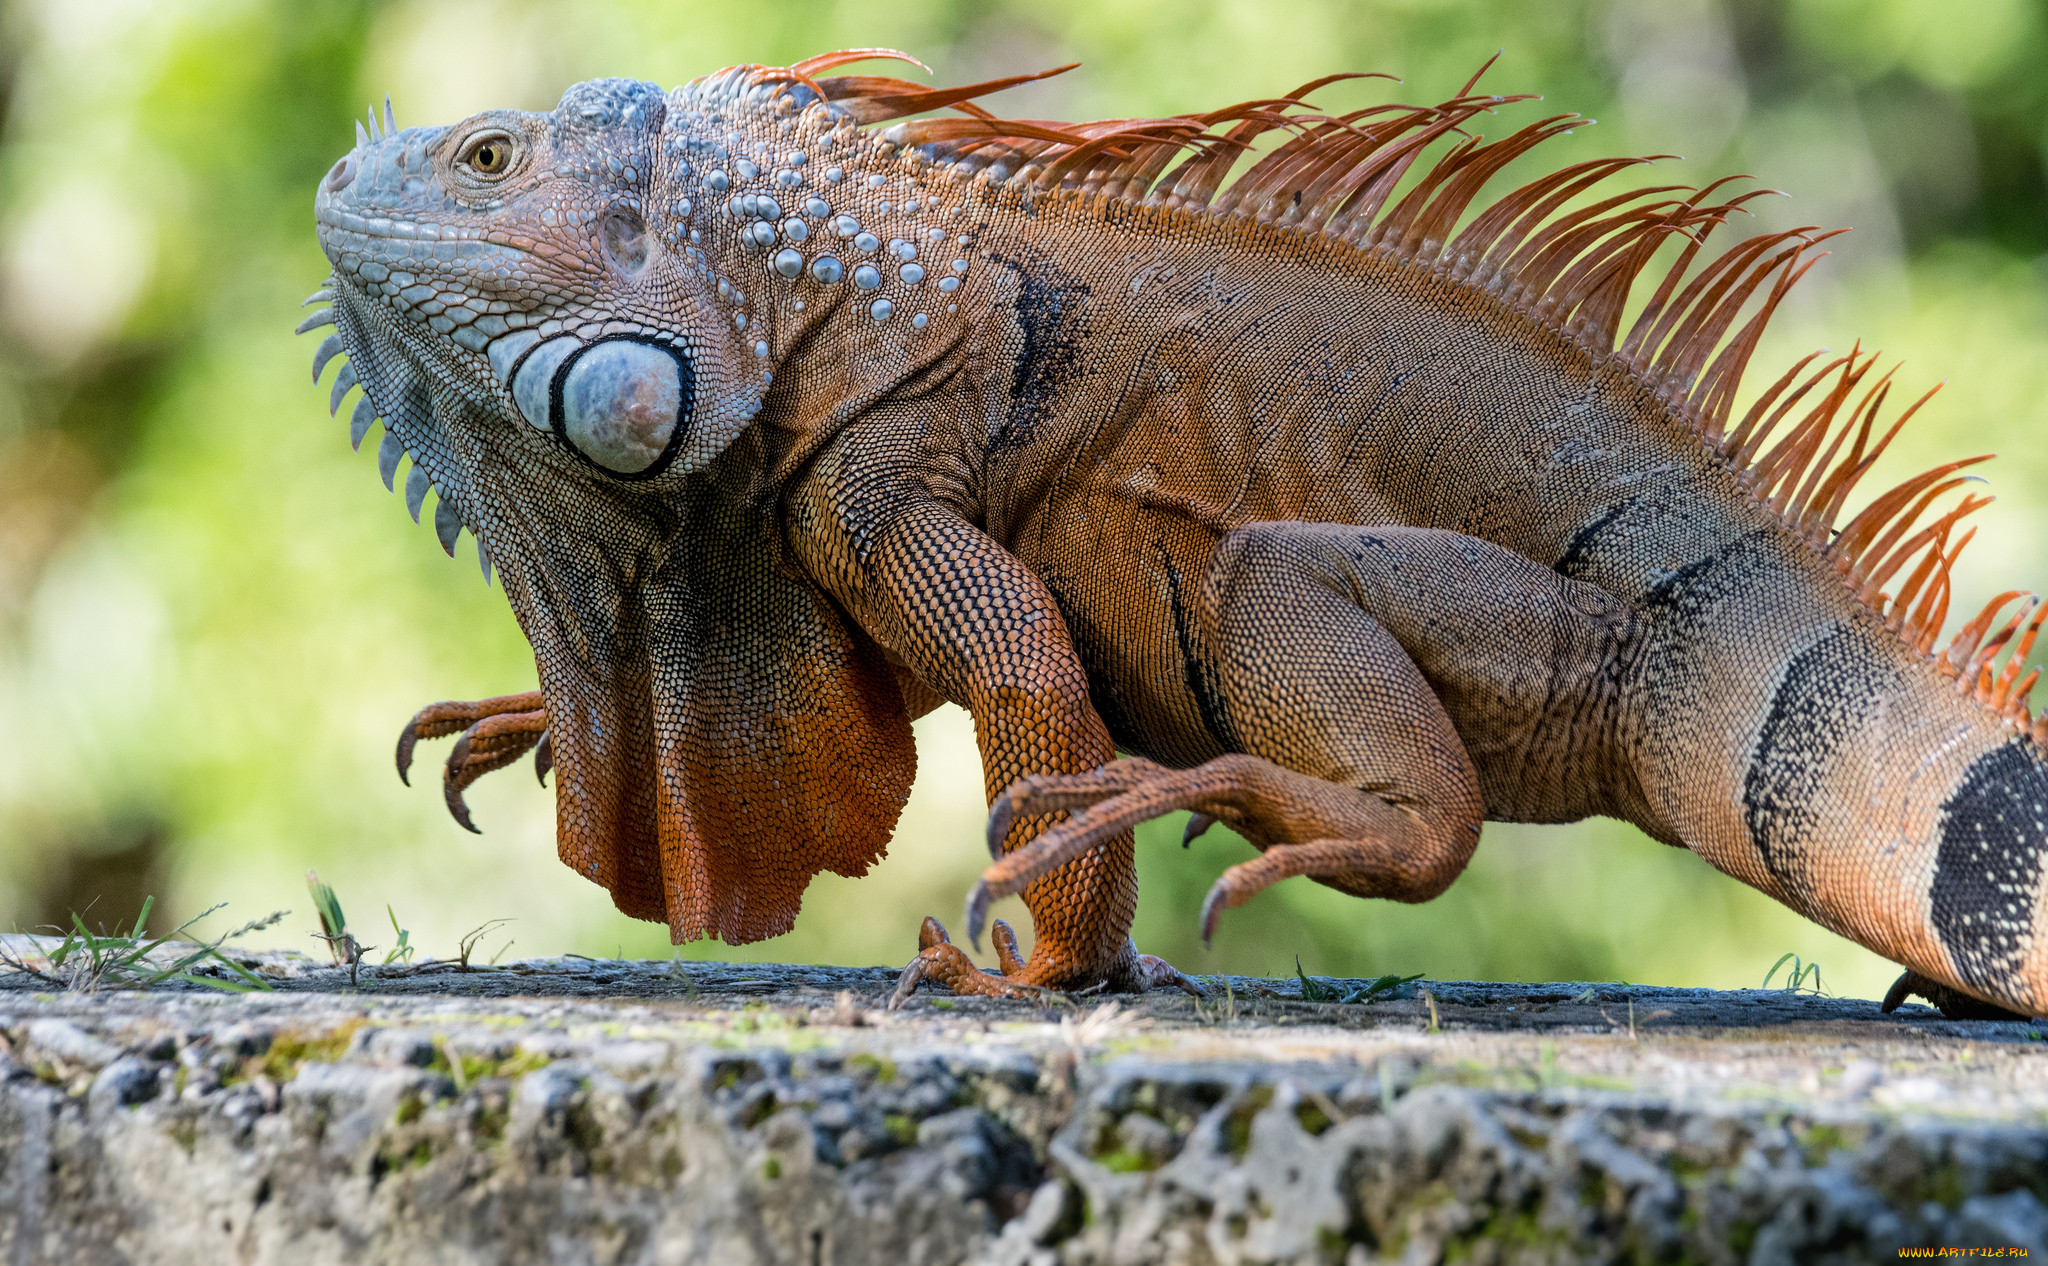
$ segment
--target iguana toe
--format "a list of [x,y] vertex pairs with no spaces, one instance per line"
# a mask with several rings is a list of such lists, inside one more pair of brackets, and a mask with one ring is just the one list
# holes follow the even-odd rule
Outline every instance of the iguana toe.
[[1009,786],[992,802],[987,828],[988,846],[991,858],[1000,858],[1017,818],[1088,808],[1138,787],[1165,770],[1142,758],[1123,758],[1082,774],[1028,775]]
[[1881,1012],[1891,1014],[1910,997],[1918,996],[1931,1003],[1947,1018],[1953,1020],[2029,1020],[2029,1016],[1997,1006],[1951,988],[1909,969],[1902,974],[1890,987],[1880,1005]]
[[[890,1009],[899,1009],[924,981],[930,980],[959,995],[1028,999],[1037,997],[1048,988],[1074,987],[1076,979],[1070,964],[1063,963],[1056,953],[1035,970],[1020,952],[1016,935],[1007,921],[996,919],[990,928],[991,940],[1000,968],[1000,974],[983,971],[958,947],[952,944],[943,925],[927,916],[920,927],[920,953],[904,970],[891,997]],[[1104,987],[1140,992],[1172,987],[1198,997],[1208,996],[1200,985],[1158,956],[1138,953],[1126,943],[1127,958],[1104,973],[1080,972],[1080,981],[1089,991]]]
[[1140,953],[1138,957],[1139,970],[1146,989],[1176,988],[1194,997],[1207,997],[1207,992],[1203,987],[1163,959],[1155,955]]
[[541,694],[536,691],[475,701],[443,701],[423,708],[402,727],[394,758],[400,778],[409,785],[409,774],[418,740],[460,735],[445,765],[443,779],[444,800],[453,819],[467,830],[477,832],[461,793],[484,774],[508,764],[536,747],[536,772],[543,782],[552,767],[552,748],[548,740],[548,720]]
[[1014,929],[1005,921],[997,919],[991,930],[991,939],[1001,970],[1006,977],[1016,977],[1026,970],[1026,961],[1020,953]]
[[[951,944],[944,928],[937,920],[927,916],[920,927],[920,952],[902,972],[888,1004],[890,1010],[900,1009],[926,979],[942,985],[957,995],[1015,998],[1032,998],[1043,992],[1038,988],[980,970],[959,947]],[[1006,974],[1013,965],[1021,971],[1024,964],[1017,962],[1015,938],[1006,924],[997,923],[998,957],[1004,959]]]
[[461,793],[485,774],[510,764],[540,745],[547,733],[547,714],[543,708],[520,712],[503,712],[480,719],[461,733],[449,755],[444,770],[444,796],[452,817],[466,829],[481,834],[472,822]]

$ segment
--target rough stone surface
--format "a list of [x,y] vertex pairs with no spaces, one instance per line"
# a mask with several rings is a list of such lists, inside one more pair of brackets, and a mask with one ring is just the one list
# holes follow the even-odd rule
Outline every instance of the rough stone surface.
[[[1034,1004],[921,996],[889,1013],[890,970],[546,960],[467,972],[445,965],[349,977],[289,953],[243,956],[275,992],[57,990],[24,974],[0,976],[0,1252],[7,1262],[344,1263],[997,1263],[1740,1262],[1894,1262],[1906,1246],[2048,1251],[2048,1046],[2031,1024],[1948,1021],[1916,1005],[1883,1017],[1874,1003],[1771,992],[1426,982],[1368,1002],[1305,1001],[1301,982],[1215,978],[1218,998],[1046,998]],[[1316,982],[1343,997],[1364,982]]]

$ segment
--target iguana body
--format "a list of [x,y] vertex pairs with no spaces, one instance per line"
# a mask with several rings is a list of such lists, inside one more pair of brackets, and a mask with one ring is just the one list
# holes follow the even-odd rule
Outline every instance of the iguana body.
[[[427,709],[407,737],[474,728],[450,767],[450,792],[547,736],[558,781],[562,857],[676,936],[749,940],[786,930],[811,873],[858,873],[879,853],[912,775],[907,718],[949,698],[975,715],[1000,855],[969,907],[1021,889],[1038,932],[1029,964],[998,934],[1005,976],[985,977],[927,920],[917,978],[982,992],[1023,984],[1142,986],[1181,978],[1132,949],[1132,824],[1180,807],[1229,822],[1263,851],[1218,880],[1204,917],[1297,873],[1360,895],[1423,901],[1449,886],[1476,846],[1481,821],[1620,816],[1945,986],[2028,1012],[2048,1011],[2048,774],[2018,676],[2009,594],[1935,656],[1961,507],[1931,510],[1956,466],[1919,476],[1852,517],[1843,507],[1895,426],[1871,357],[1799,365],[1742,415],[1732,407],[1745,361],[1815,236],[1756,237],[1701,265],[1695,241],[1630,324],[1621,309],[1656,246],[1725,217],[1708,190],[1577,198],[1628,160],[1574,166],[1472,210],[1486,178],[1571,120],[1416,159],[1501,97],[1322,118],[1292,96],[1198,117],[1085,125],[1005,123],[986,114],[861,129],[986,93],[823,75],[852,54],[781,68],[738,67],[668,93],[618,80],[579,85],[550,116],[498,114],[363,142],[325,181],[318,203],[341,343],[387,428],[387,476],[403,451],[441,492],[444,544],[464,525],[480,537],[537,652],[543,697]],[[1224,185],[1246,142],[1285,123],[1296,137]]]

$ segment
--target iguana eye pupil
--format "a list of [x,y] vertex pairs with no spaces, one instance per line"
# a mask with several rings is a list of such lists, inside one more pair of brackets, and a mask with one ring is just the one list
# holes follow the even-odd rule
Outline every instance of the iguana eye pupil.
[[495,176],[509,170],[510,160],[510,144],[504,135],[495,133],[471,142],[461,158],[461,162],[470,170],[480,175]]

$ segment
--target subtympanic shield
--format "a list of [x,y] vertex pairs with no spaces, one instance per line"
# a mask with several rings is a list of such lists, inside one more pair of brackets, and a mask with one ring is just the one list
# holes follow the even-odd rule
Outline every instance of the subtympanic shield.
[[575,454],[607,473],[622,478],[650,478],[666,466],[687,430],[692,375],[687,355],[679,349],[627,336],[586,344],[565,336],[541,344],[526,354],[513,373],[513,396],[522,414],[535,425],[554,431]]

